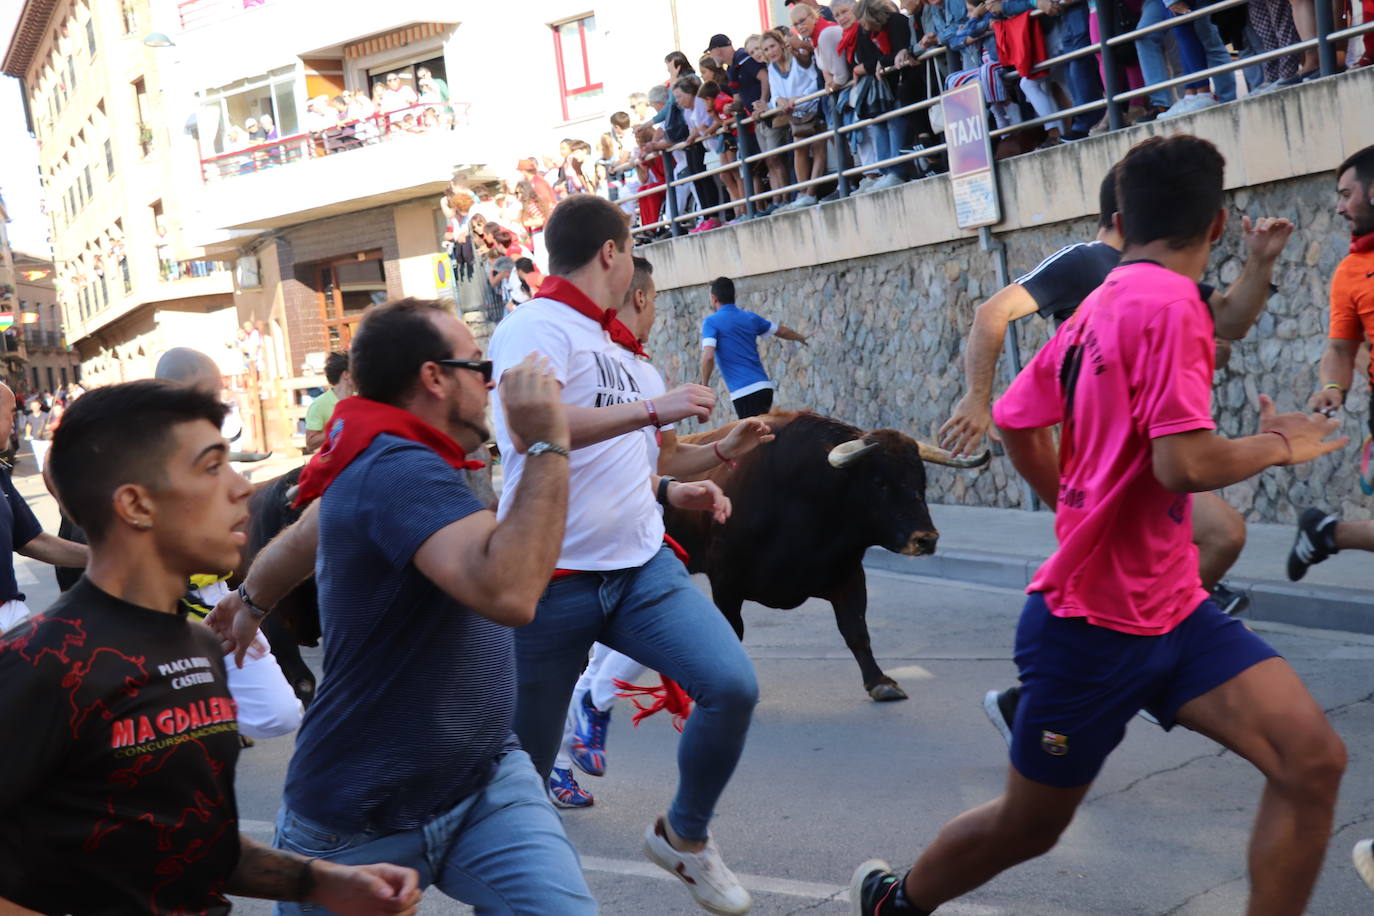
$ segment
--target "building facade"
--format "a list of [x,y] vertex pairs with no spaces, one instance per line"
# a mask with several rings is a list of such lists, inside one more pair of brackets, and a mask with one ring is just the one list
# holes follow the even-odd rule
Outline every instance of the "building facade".
[[62,310],[53,277],[54,266],[51,260],[15,250],[12,255],[16,288],[14,306],[8,320],[13,320],[14,340],[24,361],[12,378],[12,384],[18,384],[16,391],[28,393],[53,393],[58,392],[81,380],[80,360],[66,342]]

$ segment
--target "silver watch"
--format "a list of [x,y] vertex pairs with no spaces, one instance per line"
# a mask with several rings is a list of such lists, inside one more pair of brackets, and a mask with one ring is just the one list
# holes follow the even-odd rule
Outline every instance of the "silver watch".
[[553,453],[569,459],[570,454],[567,448],[545,441],[539,441],[529,446],[526,452],[526,458],[532,458],[545,453]]

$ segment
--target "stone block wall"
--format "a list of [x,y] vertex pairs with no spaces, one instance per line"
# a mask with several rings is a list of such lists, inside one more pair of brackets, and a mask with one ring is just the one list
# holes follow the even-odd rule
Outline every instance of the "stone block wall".
[[[931,441],[963,392],[962,349],[976,307],[998,289],[994,257],[970,239],[737,279],[739,305],[813,336],[808,346],[771,339],[760,344],[765,363],[778,385],[777,405],[817,410],[866,429],[892,427]],[[1244,258],[1240,215],[1288,217],[1298,226],[1274,272],[1279,290],[1248,337],[1235,345],[1230,364],[1217,373],[1214,404],[1220,433],[1231,437],[1256,431],[1259,393],[1272,395],[1281,411],[1301,409],[1316,385],[1318,362],[1326,342],[1328,280],[1349,245],[1344,222],[1334,215],[1334,182],[1327,174],[1241,189],[1227,196],[1232,218],[1204,279],[1222,288],[1237,278]],[[1289,522],[1310,503],[1340,510],[1347,518],[1370,519],[1374,500],[1359,494],[1358,449],[1366,431],[1370,397],[1362,354],[1343,427],[1353,443],[1343,451],[1293,469],[1277,468],[1226,489],[1224,496],[1251,521]],[[697,377],[701,321],[710,309],[705,283],[661,291],[651,350],[670,387]],[[927,495],[936,503],[1010,507],[1023,505],[1024,488],[1006,458],[999,454],[988,468],[975,472],[933,467]],[[1003,234],[1013,279],[1064,244],[1091,239],[1097,230],[1094,219],[1076,219]],[[1027,362],[1048,337],[1049,323],[1033,315],[1016,325],[1022,359]],[[734,418],[718,373],[714,379],[721,401],[711,425]],[[1006,385],[1004,353],[997,391]]]

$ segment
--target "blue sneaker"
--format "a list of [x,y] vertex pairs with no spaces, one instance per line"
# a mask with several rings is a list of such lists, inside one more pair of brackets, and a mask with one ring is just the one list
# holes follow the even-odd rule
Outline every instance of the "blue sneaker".
[[571,770],[554,767],[548,781],[548,790],[551,801],[557,808],[584,808],[593,805],[594,797],[579,786]]
[[606,730],[610,719],[610,712],[603,712],[592,705],[589,692],[584,694],[581,702],[577,708],[576,723],[570,749],[572,762],[588,776],[604,776],[606,766],[605,753]]

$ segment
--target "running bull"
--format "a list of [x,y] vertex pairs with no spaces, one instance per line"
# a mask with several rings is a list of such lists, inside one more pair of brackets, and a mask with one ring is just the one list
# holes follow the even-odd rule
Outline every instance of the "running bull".
[[[970,469],[988,463],[989,453],[962,459],[890,428],[866,432],[815,413],[774,411],[764,418],[774,430],[776,440],[740,458],[735,466],[721,465],[706,476],[715,481],[732,501],[732,516],[726,525],[717,525],[704,513],[666,510],[667,531],[691,554],[690,570],[709,576],[714,602],[743,638],[742,603],[748,599],[772,608],[793,609],[811,597],[827,599],[833,606],[838,628],[861,669],[865,689],[875,701],[906,699],[898,683],[884,674],[874,659],[866,622],[867,592],[862,560],[866,549],[873,545],[917,557],[934,553],[938,536],[927,510],[925,462]],[[684,442],[708,443],[725,436],[730,426],[684,438]]]

